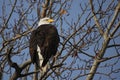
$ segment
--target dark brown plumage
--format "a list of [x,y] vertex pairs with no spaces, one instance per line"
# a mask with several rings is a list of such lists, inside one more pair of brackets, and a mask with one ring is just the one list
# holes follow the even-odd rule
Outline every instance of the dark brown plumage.
[[41,51],[41,54],[43,58],[42,68],[43,67],[46,65],[50,58],[56,54],[59,42],[60,41],[59,36],[57,30],[55,26],[50,24],[44,24],[42,25],[41,25],[35,30],[31,33],[30,40],[30,44],[29,46],[30,50],[30,54],[32,62],[35,63],[40,67],[39,62],[37,48],[37,46],[39,46]]

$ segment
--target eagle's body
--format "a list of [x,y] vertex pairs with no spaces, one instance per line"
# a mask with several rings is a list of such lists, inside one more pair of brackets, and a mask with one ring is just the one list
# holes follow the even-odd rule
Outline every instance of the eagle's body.
[[[46,69],[46,66],[51,57],[55,55],[56,54],[58,45],[60,40],[59,37],[56,27],[53,25],[52,26],[49,22],[48,25],[45,21],[45,23],[40,23],[37,29],[32,32],[30,38],[30,46],[29,44],[30,50],[30,54],[32,62],[36,64],[40,69],[42,72],[42,68],[45,73]],[[44,69],[45,67],[45,71]]]

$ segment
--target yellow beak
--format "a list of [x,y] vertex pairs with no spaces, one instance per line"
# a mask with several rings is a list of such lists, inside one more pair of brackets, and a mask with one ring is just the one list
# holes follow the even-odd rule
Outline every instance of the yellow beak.
[[51,23],[55,21],[53,19],[49,19],[48,22]]

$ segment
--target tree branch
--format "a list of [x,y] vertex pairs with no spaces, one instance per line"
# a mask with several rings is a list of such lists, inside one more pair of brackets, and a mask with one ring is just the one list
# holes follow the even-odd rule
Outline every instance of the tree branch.
[[15,7],[17,2],[17,0],[15,0],[14,4],[13,5],[12,9],[7,20],[5,24],[5,27],[7,25],[11,17]]
[[[98,55],[97,55],[98,57],[96,57],[96,59],[94,61],[91,69],[90,69],[89,75],[87,76],[86,80],[93,80],[93,78],[95,74],[100,63],[102,62],[100,60],[102,59],[105,53],[106,49],[109,43],[110,39],[107,34],[105,34],[103,36],[104,37],[104,40],[102,44],[102,46],[101,49],[99,50]],[[92,8],[92,12],[94,16],[94,10],[92,5],[92,0],[90,0],[91,8]],[[100,34],[103,34],[101,32],[102,29],[101,30],[99,24],[97,23],[98,21],[96,21],[96,24],[98,24],[99,32],[100,32]],[[116,9],[118,9],[119,4]],[[116,27],[115,30],[116,30]],[[95,18],[95,16],[94,17]],[[114,17],[113,18],[114,18]],[[113,19],[114,20],[114,19]]]
[[[108,25],[108,27],[106,33],[108,34],[110,30],[112,27],[112,26],[114,23],[116,19],[116,17],[117,17],[120,10],[120,2],[118,2],[118,4],[115,10],[115,12],[111,21]],[[119,22],[117,27],[120,26],[120,20]],[[115,29],[115,31],[116,31],[116,30]],[[114,33],[114,32],[113,31],[113,33]]]
[[15,71],[13,75],[10,80],[17,80],[17,78],[27,76],[25,75],[29,75],[33,73],[33,72],[25,74],[21,74],[21,73],[27,66],[31,64],[31,60],[29,60],[20,65],[20,66],[16,63],[12,62],[10,55],[12,52],[13,47],[9,49],[7,56],[8,64],[15,69]]
[[50,1],[51,0],[45,0],[45,2],[46,3],[42,4],[43,10],[42,8],[41,18],[46,17],[47,11]]
[[99,21],[96,16],[94,10],[93,3],[92,5],[92,0],[90,0],[90,4],[93,16],[94,19],[99,31],[102,36],[104,32],[103,31],[100,25]]
[[114,29],[110,34],[110,38],[112,38],[116,31],[119,30],[120,26],[120,20],[117,25],[116,25]]

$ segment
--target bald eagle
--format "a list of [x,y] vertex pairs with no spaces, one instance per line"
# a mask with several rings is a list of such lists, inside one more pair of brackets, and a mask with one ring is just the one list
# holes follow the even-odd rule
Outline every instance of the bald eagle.
[[47,64],[51,57],[56,55],[57,50],[60,39],[59,38],[58,32],[55,26],[50,23],[54,22],[54,20],[49,18],[44,18],[40,19],[40,20],[38,24],[38,28],[31,33],[29,47],[30,54],[32,63],[35,63],[39,68],[41,72],[46,72],[48,66],[47,65]]

